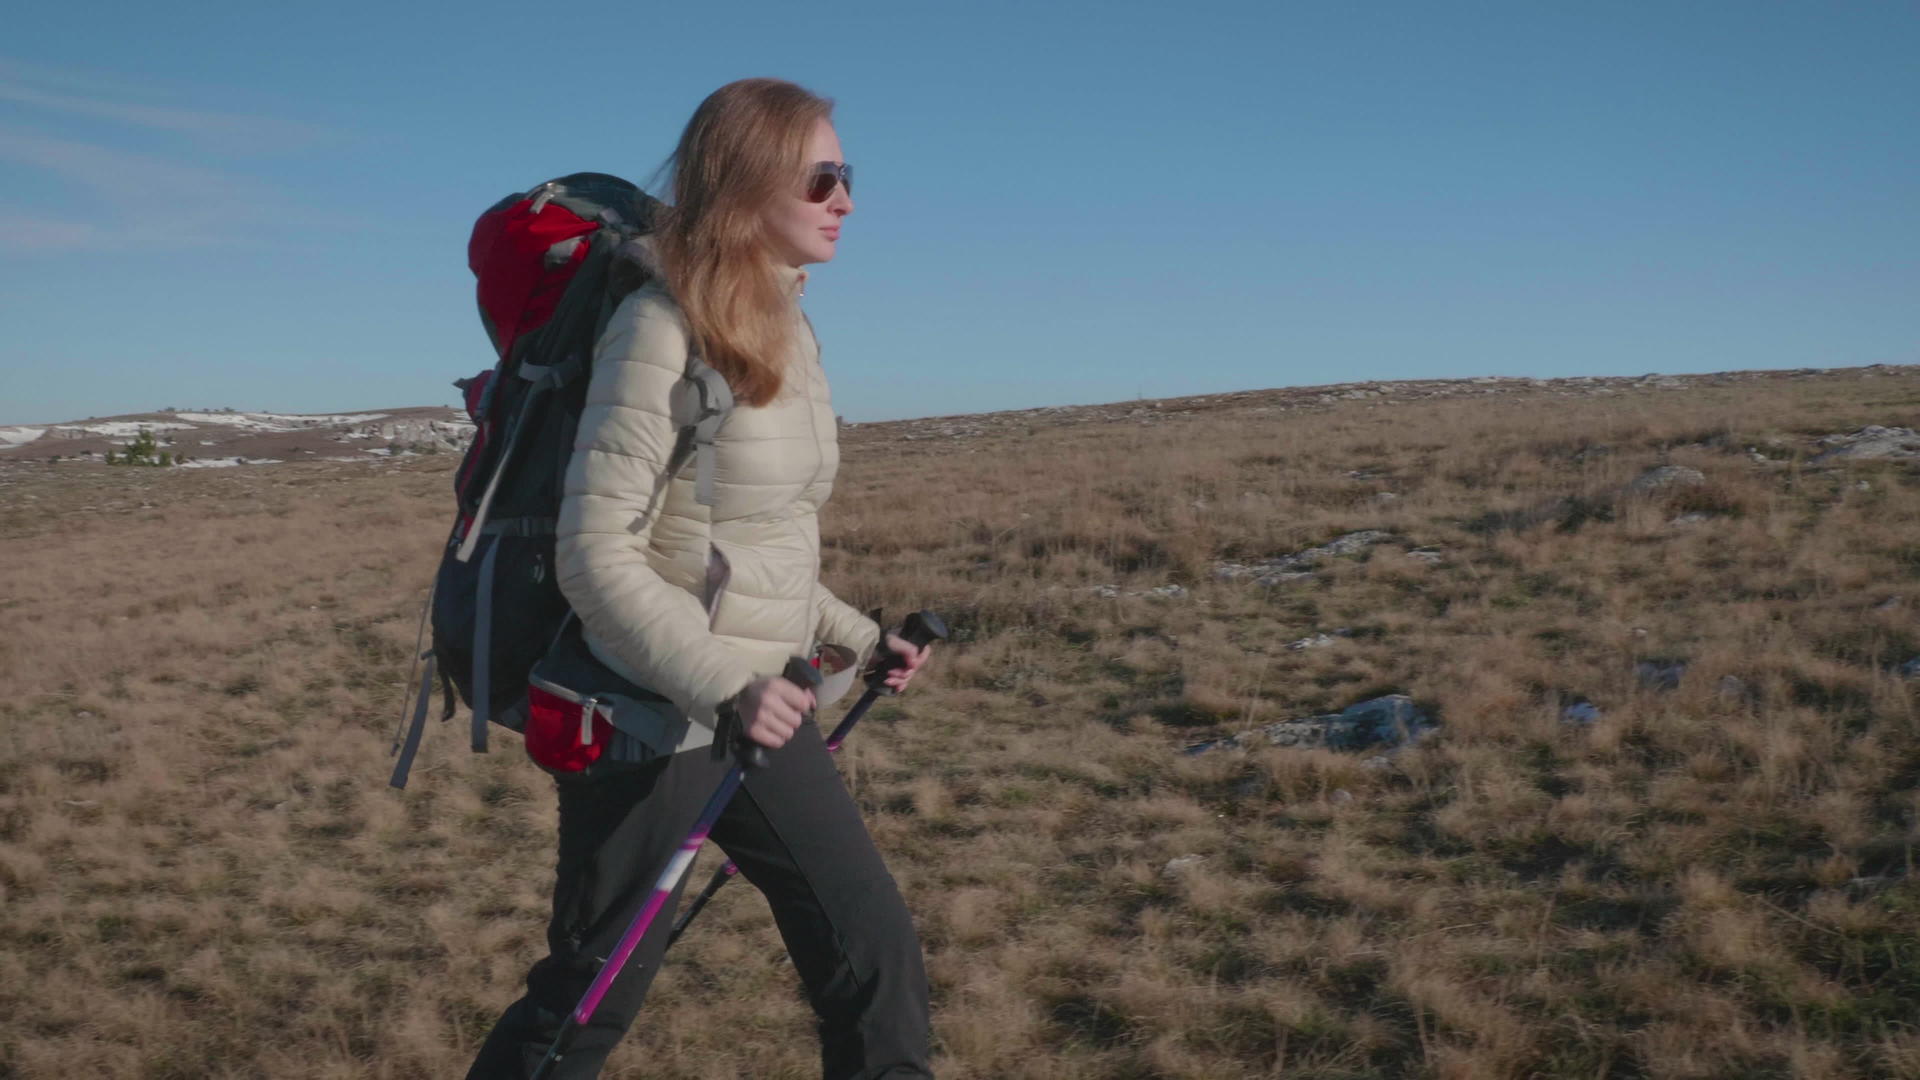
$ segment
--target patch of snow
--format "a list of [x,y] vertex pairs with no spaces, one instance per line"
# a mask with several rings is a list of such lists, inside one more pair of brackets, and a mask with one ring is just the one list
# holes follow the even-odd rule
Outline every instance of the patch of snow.
[[202,459],[197,458],[177,464],[177,468],[214,468],[277,464],[282,463],[281,459],[248,458],[243,460],[239,458],[224,458]]
[[45,433],[47,429],[20,426],[0,427],[0,450],[6,450],[35,441]]
[[192,429],[192,424],[157,421],[104,421],[90,424],[62,424],[53,426],[50,430],[56,438],[81,438],[87,435],[96,435],[112,438],[137,436],[142,429],[157,433],[168,431]]
[[196,413],[182,412],[173,414],[180,419],[199,424],[217,424],[258,431],[281,432],[367,422],[386,418],[388,414],[381,413],[361,414],[318,414],[308,415],[263,413]]

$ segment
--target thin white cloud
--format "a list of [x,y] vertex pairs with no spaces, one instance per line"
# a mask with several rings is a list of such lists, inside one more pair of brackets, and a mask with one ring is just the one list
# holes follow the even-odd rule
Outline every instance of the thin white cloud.
[[289,205],[267,187],[245,177],[152,155],[14,130],[0,129],[0,160],[51,173],[88,194],[84,204],[98,209],[98,220],[91,223],[73,221],[70,214],[28,214],[20,206],[0,207],[0,250],[17,252],[114,246],[131,248],[194,247],[234,243],[257,228],[321,224],[315,217]]
[[[66,205],[0,205],[0,253],[198,247],[244,242],[252,230],[303,226],[339,227],[340,221],[322,221],[263,183],[234,171],[193,164],[173,154],[121,149],[94,138],[75,137],[71,122],[64,122],[56,135],[15,125],[0,128],[0,161],[51,174],[83,195]],[[320,129],[259,116],[145,103],[153,94],[122,82],[0,58],[0,100],[62,117],[84,116],[134,128],[160,139],[182,137],[203,148],[249,154],[307,146],[330,137]],[[76,205],[86,207],[86,218],[73,212]]]
[[0,212],[0,251],[21,251],[26,252],[83,250],[104,247],[109,236],[108,231],[96,223],[65,221],[14,213]]
[[86,73],[57,69],[0,58],[0,100],[38,109],[99,119],[145,130],[185,136],[222,149],[255,153],[303,148],[333,138],[333,134],[319,127],[245,112],[185,107],[155,101],[169,96],[161,90]]
[[0,80],[52,88],[59,91],[93,95],[128,97],[150,96],[156,92],[151,84],[136,83],[117,76],[108,76],[95,72],[32,63],[0,56]]
[[182,135],[225,148],[250,151],[299,148],[323,138],[317,129],[256,116],[123,102],[57,94],[0,79],[0,101],[107,120],[139,128]]

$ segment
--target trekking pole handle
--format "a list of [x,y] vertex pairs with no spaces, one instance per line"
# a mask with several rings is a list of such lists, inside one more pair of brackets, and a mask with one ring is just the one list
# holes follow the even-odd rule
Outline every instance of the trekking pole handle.
[[[943,619],[931,610],[923,609],[908,615],[896,633],[910,644],[922,649],[937,641],[949,639],[949,630]],[[888,650],[883,639],[875,657],[875,662],[864,680],[869,688],[885,692],[884,681],[895,665],[889,661],[895,655]]]
[[[769,761],[767,749],[747,736],[736,711],[734,726],[734,748],[743,770],[752,771],[765,767]],[[803,689],[810,690],[817,688],[823,680],[820,673],[805,657],[791,656],[779,676]],[[809,710],[805,718],[810,719],[813,712]]]

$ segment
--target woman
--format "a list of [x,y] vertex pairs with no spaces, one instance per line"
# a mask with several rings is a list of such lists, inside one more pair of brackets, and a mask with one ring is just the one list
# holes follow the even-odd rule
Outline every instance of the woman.
[[[665,863],[732,762],[716,729],[732,726],[771,752],[769,766],[751,774],[710,835],[766,897],[819,1021],[824,1075],[831,1080],[929,1076],[927,990],[920,947],[907,911],[812,723],[813,693],[777,676],[790,656],[835,643],[866,659],[878,643],[880,628],[820,585],[817,510],[829,495],[838,462],[835,420],[813,333],[798,305],[809,264],[830,261],[853,200],[828,101],[786,81],[750,78],[721,87],[697,108],[673,153],[673,204],[653,232],[661,276],[622,302],[596,347],[593,374],[569,470],[558,532],[557,573],[593,656],[620,675],[669,698],[685,721],[653,736],[650,760],[560,779],[560,853],[548,955],[528,972],[527,993],[496,1022],[468,1078],[526,1077],[538,1062]],[[697,502],[692,475],[662,476],[677,435],[670,404],[692,350],[726,378],[737,402],[715,440],[713,505]],[[554,1077],[593,1077],[633,1018],[662,959],[671,919],[657,919]],[[890,685],[903,688],[928,653],[888,634]]]

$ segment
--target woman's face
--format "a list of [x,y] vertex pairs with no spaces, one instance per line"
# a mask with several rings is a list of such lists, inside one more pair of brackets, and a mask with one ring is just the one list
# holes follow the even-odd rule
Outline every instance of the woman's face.
[[778,197],[766,211],[764,221],[775,258],[784,264],[795,267],[830,261],[834,256],[842,219],[853,210],[853,203],[845,184],[834,183],[832,193],[822,202],[811,202],[806,197],[806,184],[820,162],[843,163],[842,151],[834,129],[826,119],[818,120],[810,135],[804,160],[804,176],[797,177],[791,190]]

